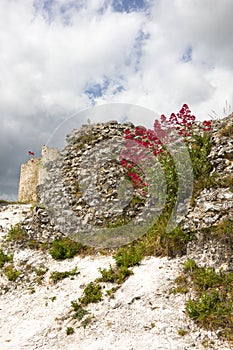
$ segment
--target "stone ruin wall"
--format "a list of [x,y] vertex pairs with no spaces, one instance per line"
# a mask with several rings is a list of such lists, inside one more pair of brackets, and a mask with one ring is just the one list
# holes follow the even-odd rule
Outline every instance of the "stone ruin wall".
[[[67,138],[67,145],[57,160],[57,150],[43,147],[41,158],[22,165],[19,194],[19,200],[31,202],[36,201],[43,204],[45,199],[49,196],[49,204],[60,210],[63,206],[62,199],[66,198],[69,202],[66,212],[70,213],[87,226],[90,220],[101,220],[102,217],[93,216],[93,210],[79,198],[76,186],[77,176],[80,170],[80,166],[87,153],[95,146],[106,139],[110,139],[116,135],[121,136],[124,128],[134,126],[127,124],[121,125],[117,123],[110,122],[101,124],[85,126],[73,131]],[[225,220],[233,220],[233,196],[232,187],[228,180],[228,186],[220,185],[211,187],[202,191],[196,199],[195,204],[190,207],[181,227],[188,232],[195,232],[198,241],[189,242],[187,249],[187,256],[192,259],[198,259],[203,265],[207,264],[217,268],[226,262],[229,269],[233,270],[233,246],[224,239],[215,238],[208,233],[203,234],[201,230],[213,227]],[[212,148],[209,158],[213,168],[212,172],[216,177],[216,181],[227,177],[232,179],[233,167],[233,134],[222,135],[221,129],[233,126],[233,114],[221,120],[212,121]],[[33,218],[26,226],[27,230],[33,238],[37,237],[41,241],[54,238],[53,229],[59,237],[64,234],[55,227],[47,211],[36,207]],[[102,180],[107,179],[114,185],[116,169],[111,165],[108,170],[103,168]],[[55,180],[60,170],[63,175],[63,182]],[[53,178],[51,182],[43,181],[50,177],[50,172]],[[46,164],[50,162],[48,175],[46,171]],[[104,195],[108,196],[107,191],[103,188]],[[65,222],[72,224],[72,219]],[[110,197],[115,195],[113,190]],[[85,169],[91,164],[87,164]],[[93,170],[93,175],[97,172]],[[58,204],[62,207],[57,208]]]
[[44,165],[47,162],[55,160],[58,154],[58,150],[55,148],[50,148],[46,146],[42,146],[42,150],[41,157],[37,158],[33,158],[29,160],[24,164],[21,165],[20,178],[19,182],[18,197],[18,201],[22,202],[37,203],[37,186],[43,183],[47,175],[47,171]]

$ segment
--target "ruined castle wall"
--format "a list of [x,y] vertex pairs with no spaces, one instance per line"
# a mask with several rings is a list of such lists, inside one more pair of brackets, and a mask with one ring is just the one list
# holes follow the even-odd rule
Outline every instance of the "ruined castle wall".
[[18,202],[25,202],[34,203],[38,201],[37,194],[37,186],[43,183],[47,175],[47,170],[46,166],[49,162],[53,161],[57,158],[59,151],[55,148],[50,148],[46,146],[42,146],[42,154],[40,158],[31,159],[26,163],[21,165],[20,180],[19,184],[18,197]]
[[36,194],[36,188],[38,184],[39,176],[39,172],[41,159],[39,158],[34,158],[36,159],[31,159],[26,163],[21,165],[21,169],[19,186],[18,195],[18,201],[21,202],[32,202],[30,203],[36,202],[37,199]]
[[48,173],[47,166],[49,162],[51,162],[55,161],[59,154],[59,152],[57,148],[50,148],[44,145],[43,144],[42,148],[41,165],[39,170],[38,185],[43,184],[48,175]]

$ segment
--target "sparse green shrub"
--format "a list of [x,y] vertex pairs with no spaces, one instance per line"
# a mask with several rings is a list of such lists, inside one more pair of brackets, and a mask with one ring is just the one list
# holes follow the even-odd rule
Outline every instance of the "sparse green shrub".
[[81,304],[76,302],[77,301],[72,301],[71,304],[75,313],[74,313],[72,317],[79,320],[80,321],[85,315],[89,313],[88,311],[83,308]]
[[183,329],[179,329],[177,333],[179,334],[177,335],[184,336],[189,332],[187,330]]
[[53,241],[52,245],[49,251],[49,252],[54,259],[58,260],[62,260],[72,258],[83,249],[82,245],[79,243],[72,240],[68,238],[63,238],[65,239],[60,239]]
[[171,294],[184,294],[188,293],[189,290],[187,286],[179,286],[175,288],[173,288],[168,292]]
[[198,268],[195,261],[192,259],[190,259],[184,263],[184,271],[187,272],[191,272],[191,273]]
[[119,288],[119,286],[115,287],[114,287],[108,290],[106,290],[107,295],[110,296],[114,294]]
[[211,135],[205,132],[203,135],[199,134],[193,135],[193,139],[190,149],[189,147],[189,152],[192,163],[193,169],[194,180],[193,197],[193,201],[205,187],[212,183],[212,179],[210,178],[210,174],[213,168],[208,157],[210,153],[212,145],[211,144]]
[[210,330],[219,330],[219,335],[229,341],[233,341],[233,333],[232,335],[233,323],[232,313],[233,307],[233,272],[227,272],[221,271],[217,273],[213,268],[198,267],[194,260],[188,260],[184,265],[184,275],[179,276],[176,280],[176,282],[181,289],[185,287],[185,282],[188,289],[193,289],[195,293],[195,298],[187,300],[186,308],[187,314],[202,326]]
[[170,232],[167,232],[167,225],[169,217],[168,213],[164,213],[158,219],[153,226],[151,226],[146,235],[142,238],[142,242],[144,246],[145,251],[144,255],[161,256],[169,256],[171,257],[180,256],[186,253],[186,247],[188,242],[195,239],[195,234],[191,233],[184,232],[179,226]]
[[35,269],[35,273],[38,274],[36,275],[40,277],[45,275],[48,270],[48,268],[38,268],[40,269]]
[[221,285],[224,281],[224,277],[225,276],[220,273],[216,273],[214,269],[210,267],[206,267],[208,268],[199,268],[194,271],[193,274],[192,278],[194,283],[197,290],[208,290],[213,287],[221,286]]
[[202,319],[206,316],[209,315],[212,311],[213,307],[219,303],[219,299],[215,290],[214,292],[210,294],[206,292],[202,294],[202,297],[198,300],[193,300],[189,299],[186,306],[186,311],[187,309],[188,314],[191,318],[200,319],[198,318]]
[[14,226],[11,226],[11,227],[8,233],[7,238],[8,241],[12,241],[19,242],[27,238],[27,234],[26,230],[22,228],[22,224],[20,223],[19,223]]
[[68,277],[77,275],[78,274],[77,269],[77,267],[74,268],[74,269],[70,271],[66,271],[62,272],[55,271],[51,273],[50,278],[53,282],[54,283],[58,282],[59,281]]
[[118,249],[118,250],[114,256],[114,258],[118,267],[122,267],[123,266],[127,268],[130,267],[137,265],[140,263],[144,256],[144,249],[143,244],[139,243],[136,245],[131,245],[130,247],[126,247]]
[[69,335],[74,334],[74,330],[73,327],[67,327],[66,330],[66,335]]
[[110,220],[112,219],[105,220],[105,227],[112,228],[120,227],[126,225],[130,220],[131,219],[127,218],[123,215],[122,216],[118,216],[116,219]]
[[222,221],[216,226],[214,226],[210,228],[205,229],[206,232],[211,234],[214,237],[220,238],[224,238],[228,240],[229,242],[229,244],[233,244],[233,220],[227,219],[226,219]]
[[81,323],[81,326],[85,329],[91,322],[93,317],[91,316],[86,317]]
[[80,303],[85,306],[89,304],[90,303],[96,303],[102,300],[102,295],[101,286],[102,285],[91,282],[85,287],[83,297],[79,298]]
[[165,245],[167,253],[167,255],[172,256],[170,257],[180,256],[186,253],[186,247],[188,242],[194,239],[194,234],[189,233],[182,230],[183,229],[179,226],[178,225],[175,229],[170,232],[164,234],[163,237],[163,241]]
[[29,239],[27,242],[28,247],[33,250],[43,250],[41,251],[45,250],[43,248],[45,244],[46,246],[46,243],[41,243],[35,239]]
[[4,273],[8,279],[10,281],[11,281],[15,282],[16,280],[20,275],[21,274],[20,271],[16,270],[13,265],[10,265],[4,268]]
[[0,249],[0,268],[2,268],[6,262],[12,262],[13,260],[13,255],[9,256],[8,255],[4,253],[2,249]]
[[108,282],[121,284],[126,278],[133,274],[133,271],[129,270],[126,266],[121,266],[114,269],[113,269],[111,265],[110,264],[110,268],[108,270],[106,269],[101,269],[100,267],[99,271],[101,272],[102,277],[98,278],[97,281],[98,282]]
[[219,178],[218,179],[216,174],[212,174],[210,177],[211,183],[211,187],[216,188],[220,187],[225,188],[229,188],[232,193],[233,191],[233,176],[232,174],[224,176],[224,177],[222,176]]

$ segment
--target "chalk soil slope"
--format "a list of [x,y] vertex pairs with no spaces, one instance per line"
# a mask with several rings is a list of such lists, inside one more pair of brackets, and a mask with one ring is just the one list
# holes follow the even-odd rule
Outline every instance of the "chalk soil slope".
[[[219,340],[215,333],[205,331],[197,327],[185,314],[185,296],[170,294],[169,290],[174,286],[173,281],[180,273],[185,257],[173,259],[149,257],[144,259],[140,266],[133,268],[133,273],[111,298],[105,293],[103,300],[96,304],[89,304],[87,308],[93,317],[90,324],[85,327],[80,326],[80,322],[74,320],[71,316],[71,301],[76,300],[82,295],[84,286],[100,275],[99,268],[108,268],[110,264],[115,264],[111,256],[78,257],[60,262],[54,261],[48,253],[38,252],[28,250],[20,250],[14,254],[14,265],[20,268],[24,263],[38,268],[43,263],[48,269],[45,275],[42,285],[36,284],[30,287],[25,284],[18,282],[17,287],[11,282],[9,291],[2,288],[9,284],[4,275],[0,277],[1,294],[0,299],[0,350],[33,350],[37,349],[52,350],[113,350],[117,349],[132,350],[146,349],[151,350],[171,350],[212,349],[231,350],[230,345]],[[11,225],[22,219],[31,206],[10,205],[0,208],[0,239],[4,236]],[[79,273],[73,279],[67,278],[55,284],[51,282],[50,275],[52,271],[66,271],[72,269],[76,266]],[[73,327],[75,332],[71,336],[66,334],[67,327]],[[111,289],[113,285],[106,285],[105,290]]]

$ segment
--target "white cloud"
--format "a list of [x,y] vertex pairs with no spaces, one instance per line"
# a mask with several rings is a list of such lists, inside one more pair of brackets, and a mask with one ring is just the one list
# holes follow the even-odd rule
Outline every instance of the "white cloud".
[[[192,111],[200,119],[206,119],[213,108],[221,117],[226,98],[229,104],[233,105],[232,83],[233,79],[233,26],[231,17],[233,10],[233,2],[229,0],[185,0],[162,0],[146,1],[150,11],[115,12],[111,6],[112,1],[108,0],[69,1],[65,0],[0,0],[0,113],[1,123],[0,138],[1,174],[2,178],[8,177],[4,164],[10,169],[16,169],[25,157],[25,151],[30,145],[39,151],[40,145],[45,142],[55,126],[71,114],[90,105],[93,101],[86,91],[96,85],[103,95],[94,99],[97,104],[109,102],[124,102],[142,105],[158,112],[167,114],[178,111],[183,103],[188,103]],[[152,127],[152,120],[137,117],[134,121]],[[186,62],[181,58],[192,47],[191,59]],[[14,156],[12,145],[17,149],[17,157]],[[10,160],[6,160],[6,155],[10,152]],[[78,120],[77,126],[84,120]]]

